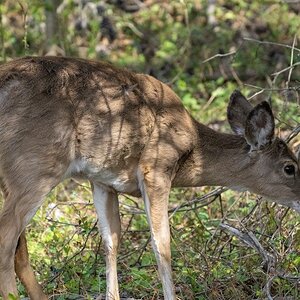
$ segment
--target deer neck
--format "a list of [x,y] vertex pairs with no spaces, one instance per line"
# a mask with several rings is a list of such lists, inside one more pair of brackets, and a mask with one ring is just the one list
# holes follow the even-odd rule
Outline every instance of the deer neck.
[[249,154],[249,148],[244,138],[239,136],[217,132],[200,123],[196,123],[197,131],[197,137],[194,143],[194,147],[189,153],[184,162],[179,164],[179,168],[174,180],[174,186],[202,186],[206,185],[213,186],[226,186],[238,189],[246,189],[247,181],[251,176],[250,167],[253,162]]

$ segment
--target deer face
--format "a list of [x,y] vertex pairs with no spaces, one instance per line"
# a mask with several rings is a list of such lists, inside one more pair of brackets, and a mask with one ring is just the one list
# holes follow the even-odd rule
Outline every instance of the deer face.
[[299,162],[296,157],[288,147],[285,142],[277,138],[269,146],[259,151],[254,151],[250,154],[256,161],[255,167],[260,175],[261,181],[259,177],[253,189],[248,189],[263,196],[282,205],[288,206],[300,212],[300,177]]

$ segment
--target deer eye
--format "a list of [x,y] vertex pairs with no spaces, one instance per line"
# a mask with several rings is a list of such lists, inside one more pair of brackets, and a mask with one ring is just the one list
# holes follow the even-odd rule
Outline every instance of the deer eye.
[[287,164],[289,165],[285,165],[284,168],[284,172],[289,176],[294,176],[296,172],[296,169],[294,165],[292,164]]

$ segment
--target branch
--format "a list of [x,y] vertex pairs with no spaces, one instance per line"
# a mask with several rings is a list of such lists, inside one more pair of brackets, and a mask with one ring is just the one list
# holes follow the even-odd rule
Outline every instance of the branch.
[[206,59],[200,63],[202,64],[206,63],[216,58],[221,57],[221,58],[229,56],[234,55],[236,54],[238,50],[234,50],[236,51],[227,52],[229,53],[221,54],[219,53],[207,59]]
[[242,232],[236,228],[231,226],[227,224],[221,223],[220,225],[221,229],[230,231],[229,232],[233,235],[246,244],[257,251],[263,259],[263,266],[266,265],[267,272],[270,276],[265,286],[266,295],[268,300],[273,300],[273,297],[271,295],[271,288],[273,280],[277,277],[283,279],[288,280],[293,283],[300,283],[300,276],[292,276],[288,274],[285,274],[282,270],[278,270],[276,267],[278,263],[276,257],[269,252],[265,250],[261,244],[255,236],[251,231],[247,232]]
[[297,125],[299,126],[295,127],[286,139],[287,144],[288,143],[297,136],[300,132],[300,125]]
[[[206,194],[201,197],[199,197],[195,198],[190,201],[184,203],[174,208],[169,210],[169,213],[172,213],[169,218],[172,218],[175,213],[182,210],[180,209],[184,207],[190,206],[193,204],[200,203],[198,202],[203,202],[203,207],[211,203],[217,199],[222,193],[228,190],[228,188],[222,187],[219,188],[213,190],[213,191]],[[211,199],[209,198],[213,197],[213,199],[209,201],[204,202],[206,200]]]
[[276,258],[270,253],[266,251],[258,240],[253,233],[249,231],[244,233],[233,227],[227,224],[221,223],[219,226],[224,230],[228,230],[231,234],[235,236],[243,242],[249,246],[257,251],[263,259],[263,265],[267,264],[267,270],[270,270],[275,268],[276,262]]
[[[292,47],[291,53],[290,66],[292,66],[294,61],[294,50],[296,42],[297,35],[295,34]],[[287,79],[286,85],[288,88],[291,78],[292,72],[294,68],[290,68],[288,76],[288,81]]]
[[254,42],[259,44],[274,45],[287,48],[292,49],[296,51],[300,52],[300,49],[292,46],[280,43],[265,41],[261,41],[256,39],[250,38],[248,38],[244,37],[243,40],[251,42]]
[[283,73],[292,69],[296,66],[300,65],[300,62],[297,62],[293,64],[286,68],[272,74],[270,75],[273,76],[277,76]]
[[54,281],[57,278],[65,271],[65,269],[70,261],[71,261],[77,256],[83,252],[86,247],[87,243],[88,240],[91,234],[94,230],[96,228],[97,224],[98,221],[96,221],[93,226],[89,231],[84,242],[84,244],[79,251],[78,251],[70,257],[64,262],[64,266],[58,270],[57,270],[55,275],[47,281],[47,284]]

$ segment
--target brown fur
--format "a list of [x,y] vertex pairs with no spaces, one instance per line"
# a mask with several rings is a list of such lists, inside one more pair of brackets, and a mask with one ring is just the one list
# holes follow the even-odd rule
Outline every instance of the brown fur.
[[[43,299],[38,285],[31,275],[29,282],[24,278],[22,270],[31,270],[27,256],[26,241],[23,235],[17,248],[18,239],[45,196],[52,188],[67,177],[86,178],[97,186],[98,215],[103,217],[100,223],[100,231],[106,236],[105,241],[107,256],[108,284],[107,299],[119,299],[115,265],[120,223],[118,216],[116,194],[121,192],[136,196],[143,196],[150,226],[153,244],[166,299],[175,299],[170,266],[170,250],[167,208],[170,186],[224,185],[245,188],[268,197],[279,203],[299,209],[300,179],[298,162],[287,146],[276,140],[257,152],[254,146],[249,146],[243,136],[218,133],[195,121],[185,109],[176,94],[166,85],[152,77],[119,69],[105,63],[88,61],[80,59],[56,57],[25,57],[0,66],[0,178],[6,194],[6,200],[0,216],[0,292],[6,300],[9,293],[17,294],[14,273],[14,254],[16,250],[15,269],[34,300]],[[240,125],[247,124],[245,118],[251,108],[244,99],[239,107],[239,100],[232,102],[230,121],[237,132]],[[267,125],[272,116],[263,106],[249,130],[255,140],[259,135],[256,131],[262,115]],[[296,166],[295,178],[288,177],[282,170],[286,161]],[[273,135],[269,133],[262,141],[262,147]],[[105,214],[100,209],[102,196],[105,202]],[[238,119],[239,110],[243,112]]]

